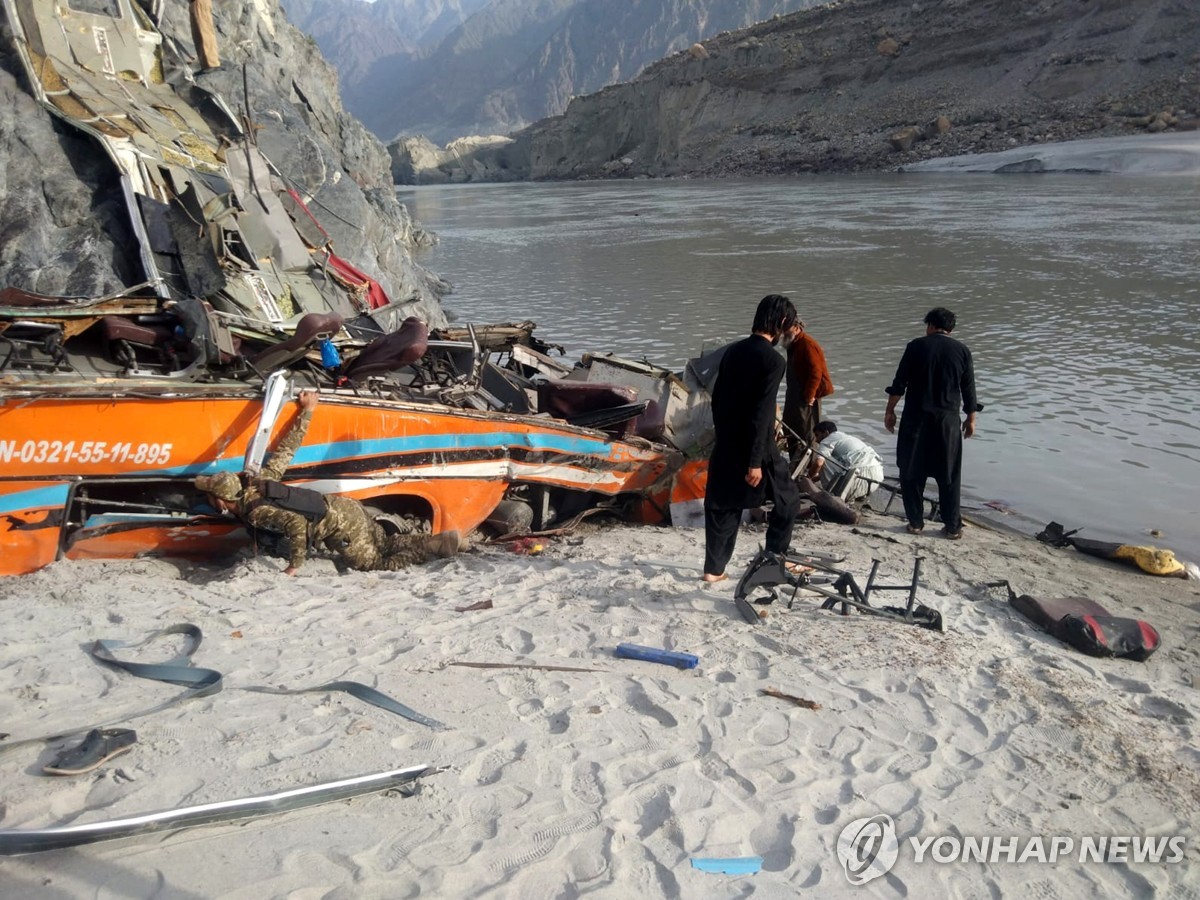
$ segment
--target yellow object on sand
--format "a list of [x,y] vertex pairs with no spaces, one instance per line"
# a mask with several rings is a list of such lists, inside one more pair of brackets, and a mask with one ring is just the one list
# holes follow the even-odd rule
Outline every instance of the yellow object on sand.
[[1183,563],[1175,558],[1173,551],[1151,547],[1127,545],[1122,545],[1113,553],[1116,558],[1128,560],[1132,562],[1145,572],[1155,575],[1167,576],[1178,575],[1186,571]]

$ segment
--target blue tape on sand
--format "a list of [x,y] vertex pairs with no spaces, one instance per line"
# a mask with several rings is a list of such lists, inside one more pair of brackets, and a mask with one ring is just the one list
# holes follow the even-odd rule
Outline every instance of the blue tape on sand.
[[693,868],[706,872],[727,874],[732,875],[753,874],[760,871],[762,863],[762,857],[754,856],[753,857],[731,858],[691,858]]
[[618,645],[615,651],[615,655],[620,658],[644,660],[678,667],[684,669],[695,668],[698,664],[698,657],[692,654],[623,643]]

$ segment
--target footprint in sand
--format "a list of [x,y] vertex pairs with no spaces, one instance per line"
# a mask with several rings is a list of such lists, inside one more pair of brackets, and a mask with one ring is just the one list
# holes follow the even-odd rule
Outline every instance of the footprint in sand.
[[766,769],[768,775],[781,785],[788,784],[796,780],[797,776],[796,772],[787,764],[782,763],[770,764]]
[[788,718],[783,713],[771,713],[763,716],[750,732],[751,739],[762,746],[772,746],[782,743],[787,740],[790,732],[790,724]]
[[1030,816],[1007,807],[998,807],[989,811],[987,818],[999,828],[1004,828],[1017,833],[1028,833],[1033,824]]
[[636,823],[638,838],[644,841],[650,834],[656,834],[660,838],[668,838],[667,834],[661,831],[675,815],[671,797],[672,790],[663,784],[649,786],[640,786],[615,804],[613,810],[619,820]]
[[474,777],[478,785],[490,785],[499,781],[506,767],[524,756],[526,745],[524,741],[514,742],[506,741],[482,756],[478,765],[478,772]]
[[543,828],[535,832],[532,836],[532,840],[536,843],[548,841],[555,841],[569,834],[574,834],[588,831],[598,826],[601,818],[599,813],[595,811],[574,814],[551,821]]
[[287,743],[270,751],[268,755],[272,763],[316,752],[323,749],[332,743],[332,738],[320,734]]
[[749,651],[742,654],[742,662],[746,669],[754,676],[760,679],[766,678],[769,674],[769,666],[768,659],[764,654],[753,651]]
[[984,720],[978,715],[964,708],[960,707],[962,711],[965,722],[971,729],[983,738],[989,738],[990,732]]
[[1059,900],[1066,895],[1052,882],[1048,880],[1040,880],[1022,885],[1020,890],[1022,895],[1033,900]]
[[586,832],[597,827],[600,822],[600,815],[594,811],[551,820],[546,827],[534,833],[530,839],[530,844],[516,849],[516,851],[489,864],[488,869],[499,874],[524,867],[551,854],[559,840],[566,835]]
[[1001,896],[1001,890],[992,878],[973,876],[966,876],[958,872],[952,872],[949,876],[945,894],[954,900],[991,900],[995,897]]
[[327,896],[335,890],[335,886],[351,878],[353,870],[350,864],[337,856],[309,849],[303,849],[287,855],[281,867],[281,872],[301,877],[307,891],[311,891],[314,896]]
[[812,868],[810,872],[798,886],[803,889],[813,888],[820,884],[822,877],[822,866],[819,864]]
[[501,633],[499,643],[505,649],[523,655],[532,652],[535,646],[530,632],[513,627],[508,627]]
[[710,715],[717,718],[725,718],[732,714],[734,708],[732,703],[726,700],[717,700],[710,697],[707,703]]
[[500,812],[499,805],[494,795],[471,794],[460,801],[459,814],[459,830],[463,837],[476,841],[485,841],[495,838],[498,830],[497,825]]
[[538,845],[534,845],[515,853],[501,858],[489,864],[488,869],[494,873],[499,874],[523,868],[549,855],[554,848],[554,843],[546,843]]
[[829,806],[818,810],[814,814],[814,818],[817,823],[821,825],[828,825],[833,823],[837,818],[840,812],[839,806]]
[[948,764],[957,768],[969,771],[975,771],[982,767],[984,763],[976,755],[954,748],[950,748],[950,754],[947,759]]
[[774,821],[766,820],[751,831],[749,843],[763,859],[762,868],[766,871],[782,872],[790,868],[795,856],[795,825],[793,820],[786,815],[780,814]]
[[599,779],[600,768],[598,764],[594,763],[579,764],[572,773],[568,783],[568,793],[578,801],[586,806],[600,806],[603,802],[604,796]]
[[1143,681],[1126,678],[1106,673],[1104,677],[1107,683],[1113,687],[1128,693],[1141,694],[1145,694],[1150,693],[1152,689],[1150,685]]
[[933,792],[938,795],[939,799],[945,800],[963,784],[963,778],[949,769],[940,769],[935,774],[929,788]]
[[381,867],[384,871],[393,872],[402,867],[409,867],[410,854],[420,851],[435,836],[435,829],[431,826],[405,828],[401,835],[389,844],[384,852]]
[[539,699],[534,699],[519,701],[514,701],[516,715],[523,719],[538,715],[544,707],[544,703]]
[[886,767],[888,772],[893,774],[907,777],[930,766],[930,757],[908,753],[904,753],[893,759]]
[[1030,726],[1029,730],[1040,739],[1058,750],[1070,753],[1075,753],[1079,751],[1081,745],[1081,741],[1077,733],[1072,729],[1056,725],[1040,725],[1038,726]]
[[626,692],[626,701],[630,709],[642,715],[648,716],[659,722],[663,727],[672,728],[677,726],[678,722],[668,710],[654,702],[648,695],[645,689],[640,683],[632,682]]
[[1104,804],[1116,797],[1116,790],[1113,784],[1098,775],[1087,775],[1079,784],[1078,791],[1086,801],[1095,804]]
[[1153,718],[1167,719],[1177,724],[1183,724],[1192,720],[1194,716],[1188,709],[1179,704],[1161,697],[1148,696],[1143,699],[1141,706],[1142,715]]
[[919,753],[928,754],[933,752],[938,748],[939,744],[938,740],[930,734],[919,732],[909,732],[905,739],[905,743],[908,748]]

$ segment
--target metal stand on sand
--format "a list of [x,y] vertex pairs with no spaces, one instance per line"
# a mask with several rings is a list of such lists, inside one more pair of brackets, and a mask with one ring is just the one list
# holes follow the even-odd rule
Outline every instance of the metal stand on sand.
[[[801,590],[813,592],[826,598],[821,608],[827,610],[840,609],[842,616],[849,616],[852,608],[867,614],[944,632],[942,615],[938,611],[916,602],[922,558],[914,559],[912,578],[907,584],[878,584],[876,580],[881,560],[873,559],[865,590],[860,588],[850,572],[832,568],[815,561],[803,561],[825,570],[826,574],[790,571],[787,564],[801,561],[761,549],[748,566],[738,583],[734,598],[742,615],[754,625],[760,620],[748,597],[757,589],[767,589],[767,596],[752,602],[759,604],[769,604],[779,598],[778,587],[785,586],[792,588],[787,607],[792,610],[796,596]],[[876,591],[906,591],[908,596],[906,606],[880,607],[870,606],[869,596]]]

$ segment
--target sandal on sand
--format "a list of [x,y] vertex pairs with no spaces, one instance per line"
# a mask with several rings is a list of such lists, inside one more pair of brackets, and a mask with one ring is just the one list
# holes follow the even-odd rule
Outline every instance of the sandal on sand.
[[709,576],[707,573],[702,576],[702,582],[706,584],[715,584],[727,580],[729,576],[727,574],[723,574],[714,576]]
[[128,729],[92,729],[79,745],[62,751],[50,762],[43,767],[44,773],[56,775],[72,775],[81,774],[94,770],[108,760],[130,750],[137,739],[135,731]]
[[946,538],[950,540],[960,540],[963,536],[962,529],[956,530],[943,529],[943,533]]
[[921,534],[923,530],[923,526],[915,526],[911,524],[907,524],[906,529],[907,533],[912,534]]
[[800,563],[788,561],[784,563],[784,567],[788,573],[797,575],[802,574],[810,574],[816,571],[814,567],[804,565]]

